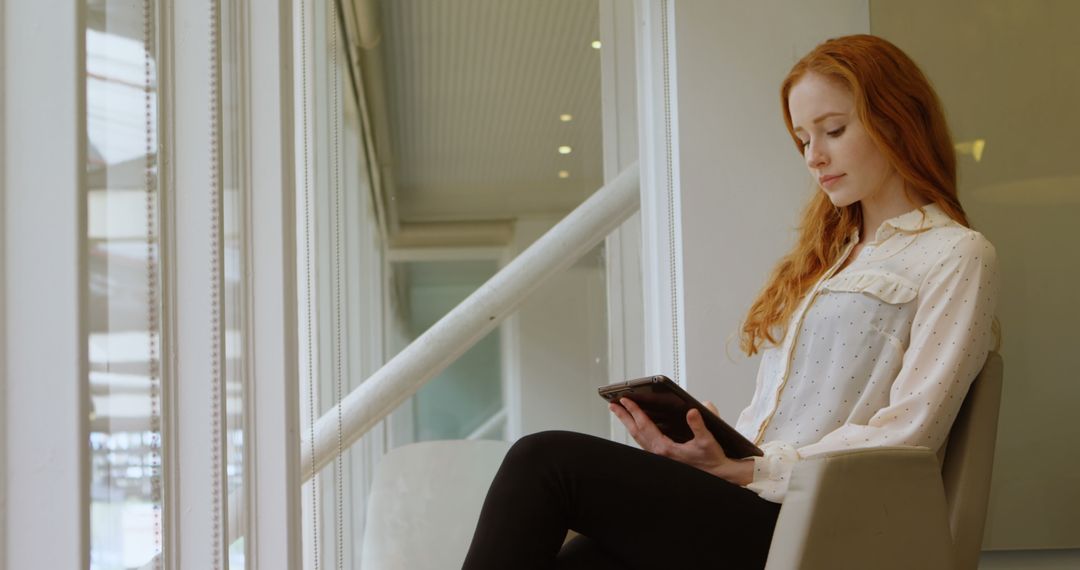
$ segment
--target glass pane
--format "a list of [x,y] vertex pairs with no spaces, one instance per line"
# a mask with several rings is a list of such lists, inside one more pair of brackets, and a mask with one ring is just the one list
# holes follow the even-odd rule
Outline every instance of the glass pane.
[[1080,163],[1075,159],[1074,138],[1080,115],[1075,102],[1080,101],[1080,38],[1073,29],[1080,18],[1080,3],[1069,0],[969,0],[950,2],[920,0],[909,3],[871,1],[872,31],[896,43],[920,63],[943,100],[957,150],[960,197],[975,227],[995,243],[1002,275],[999,314],[1003,330],[1004,384],[990,506],[983,549],[1080,548],[1080,494],[1075,491],[1080,460],[1074,450],[1080,447],[1080,424],[1072,420],[1080,393],[1073,356],[1079,336],[1074,325],[1080,318],[1075,292],[1080,273],[1080,257],[1072,250],[1080,240]]
[[86,169],[88,194],[89,342],[91,412],[90,425],[91,569],[134,568],[148,563],[162,548],[161,424],[160,327],[161,300],[157,243],[158,233],[157,108],[156,15],[139,0],[88,0],[86,36],[88,163]]
[[[463,439],[481,429],[503,409],[501,362],[498,331],[492,331],[419,391],[414,400],[415,440]],[[497,271],[497,263],[492,261],[418,262],[402,264],[399,274],[405,277],[408,302],[406,320],[408,324],[409,340],[415,339],[477,289]],[[495,433],[480,433],[482,437],[503,439],[502,429]]]
[[[244,397],[247,386],[245,324],[246,319],[243,236],[245,203],[247,195],[242,150],[246,142],[241,133],[242,102],[240,64],[242,60],[239,10],[240,3],[225,2],[221,4],[221,61],[222,133],[221,148],[223,195],[223,320],[225,327],[225,356],[224,367],[226,430],[226,490],[231,498],[242,494],[245,480],[244,459]],[[229,569],[243,569],[246,562],[243,537],[230,537],[232,541],[229,548]],[[245,511],[228,513],[231,520],[248,516]],[[240,504],[230,499],[230,505]],[[251,528],[246,523],[240,528]]]
[[[299,336],[301,392],[299,396],[301,431],[305,440],[312,436],[314,425],[381,363],[378,280],[381,272],[380,238],[370,197],[365,136],[361,126],[340,22],[333,17],[334,3],[328,0],[304,3],[309,10],[305,18],[294,21],[296,42],[296,74],[297,224]],[[364,505],[363,500],[369,473],[361,452],[373,443],[370,436],[344,449],[339,458],[315,475],[315,484],[305,485],[302,496],[306,564],[310,567],[354,566],[360,563],[356,548],[362,538]],[[300,466],[305,479],[311,474],[311,464]],[[305,52],[302,38],[309,41]]]

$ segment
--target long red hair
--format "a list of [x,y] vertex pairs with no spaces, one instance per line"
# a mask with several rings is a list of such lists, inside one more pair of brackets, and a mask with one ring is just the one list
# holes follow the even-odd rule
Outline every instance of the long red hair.
[[[788,104],[789,93],[794,85],[808,73],[815,73],[844,85],[852,93],[859,119],[872,139],[903,179],[909,192],[938,205],[954,220],[968,227],[967,218],[957,198],[956,159],[952,140],[939,99],[923,72],[905,53],[888,41],[871,35],[853,35],[826,40],[797,62],[783,81],[780,91],[784,120],[797,150],[803,154],[803,145],[794,132]],[[784,337],[789,320],[799,302],[814,284],[839,258],[851,233],[862,225],[862,211],[858,203],[841,208],[834,207],[824,192],[817,191],[804,210],[795,247],[778,263],[767,283],[750,308],[743,324],[740,348],[749,355],[755,354],[766,341],[775,345]]]

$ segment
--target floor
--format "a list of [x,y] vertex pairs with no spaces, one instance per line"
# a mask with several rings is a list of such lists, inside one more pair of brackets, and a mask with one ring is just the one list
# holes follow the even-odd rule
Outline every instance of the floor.
[[1065,550],[1008,551],[983,552],[980,561],[979,570],[1075,570],[1080,569],[1080,549],[1067,549]]

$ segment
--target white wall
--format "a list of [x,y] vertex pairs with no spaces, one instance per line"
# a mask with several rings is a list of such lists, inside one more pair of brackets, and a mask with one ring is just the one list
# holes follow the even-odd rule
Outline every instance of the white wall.
[[759,358],[746,359],[738,349],[737,332],[747,309],[779,257],[793,245],[798,214],[810,195],[813,184],[784,127],[779,96],[780,82],[797,59],[828,37],[869,31],[867,0],[824,0],[812,3],[694,0],[675,3],[679,152],[678,168],[681,181],[685,320],[686,386],[698,397],[715,401],[723,416],[733,421],[751,397]]
[[1076,282],[1080,279],[1080,255],[1064,255],[1046,244],[1076,244],[1080,235],[1080,175],[1074,139],[1080,119],[1075,102],[1080,98],[1080,40],[1074,30],[1080,19],[1080,3],[1066,0],[920,0],[903,3],[872,1],[872,31],[897,44],[919,62],[941,98],[955,142],[986,141],[978,163],[969,153],[958,156],[959,195],[974,226],[996,245],[1003,292],[997,309],[1005,337],[1001,350],[1005,366],[1002,404],[984,549],[1080,548],[1080,453],[1080,424],[1073,420],[1080,391],[1073,352],[1080,337],[1075,325],[1080,318],[1080,306],[1075,301]]

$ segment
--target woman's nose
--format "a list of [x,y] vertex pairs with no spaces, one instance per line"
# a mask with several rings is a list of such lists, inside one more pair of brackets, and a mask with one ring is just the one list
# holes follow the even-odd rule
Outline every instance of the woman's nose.
[[813,168],[818,168],[828,163],[827,155],[822,150],[819,144],[812,142],[807,147],[805,157],[808,167]]

